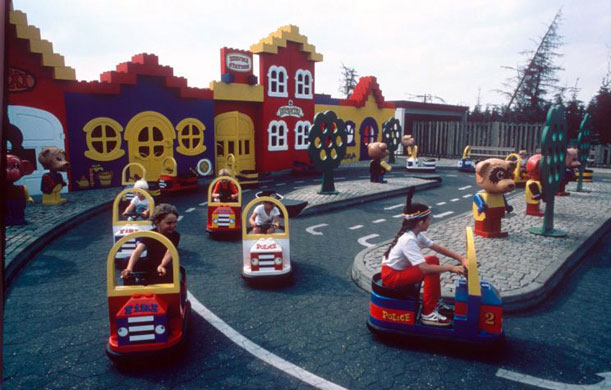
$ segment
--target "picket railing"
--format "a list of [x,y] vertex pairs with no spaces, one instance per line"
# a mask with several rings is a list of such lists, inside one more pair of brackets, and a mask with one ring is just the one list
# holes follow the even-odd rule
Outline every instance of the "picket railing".
[[417,121],[413,123],[412,132],[418,146],[418,153],[425,156],[435,156],[452,158],[461,156],[466,145],[483,147],[487,146],[494,147],[511,147],[517,152],[522,149],[526,149],[529,154],[533,154],[539,146],[543,124],[489,122],[485,123],[475,122],[464,123],[458,122],[435,122]]

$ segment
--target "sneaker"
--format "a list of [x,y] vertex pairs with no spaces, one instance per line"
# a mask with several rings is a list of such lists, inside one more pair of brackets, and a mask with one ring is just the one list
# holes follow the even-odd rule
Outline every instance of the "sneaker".
[[444,315],[450,317],[454,315],[454,308],[440,300],[437,305],[436,309],[439,313]]
[[421,319],[421,324],[436,326],[447,327],[451,325],[451,321],[446,317],[442,315],[436,309],[428,315],[422,314]]

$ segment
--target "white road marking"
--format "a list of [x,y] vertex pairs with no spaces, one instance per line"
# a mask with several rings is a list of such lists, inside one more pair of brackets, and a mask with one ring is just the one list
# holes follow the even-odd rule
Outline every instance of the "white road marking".
[[177,219],[177,221],[181,221],[182,220],[184,216],[182,215],[180,215]]
[[609,179],[602,179],[602,181],[607,182],[611,182],[611,180]]
[[185,212],[189,213],[195,210],[195,208],[188,208]]
[[292,188],[296,189],[310,187],[307,185],[303,186],[295,186]]
[[299,183],[303,183],[306,181],[302,180],[299,180],[294,182],[298,184]]
[[392,216],[392,218],[398,218],[403,217],[403,213],[399,214],[397,214]]
[[199,206],[203,206],[207,205],[208,202],[203,202],[198,204]]
[[192,295],[190,291],[187,296],[191,302],[193,310],[230,340],[257,358],[278,369],[316,388],[323,390],[348,390],[327,380],[326,380],[287,361],[254,343],[242,335],[213,313]]
[[458,198],[454,198],[449,201],[454,202],[461,200]]
[[366,176],[368,175],[364,176],[358,176],[358,178],[370,178],[370,176]]
[[384,207],[384,210],[390,210],[404,206],[404,204],[397,204],[392,206],[386,207]]
[[449,174],[445,176],[449,177],[456,177],[459,175]]
[[457,189],[461,190],[465,190],[472,187],[471,185],[466,185],[468,186],[464,186]]
[[334,179],[341,180],[346,179],[346,177],[337,177]]
[[363,225],[357,225],[353,226],[348,229],[353,230],[359,229],[363,227]]
[[375,224],[380,223],[386,221],[386,219],[378,219],[371,222]]
[[449,211],[439,214],[433,215],[434,218],[442,218],[446,216],[450,215],[454,213],[453,211]]
[[287,184],[283,182],[284,183],[277,183],[276,186],[283,186]]
[[250,189],[246,189],[242,190],[242,193],[250,192],[252,190]]
[[444,205],[447,203],[445,202],[440,202],[435,204],[438,206]]
[[611,372],[607,372],[597,373],[596,375],[601,377],[604,379],[597,383],[589,385],[585,385],[569,384],[547,380],[523,374],[519,374],[508,370],[498,369],[496,375],[498,377],[526,384],[537,387],[553,390],[587,390],[591,389],[593,390],[598,389],[602,390],[611,388]]
[[271,179],[267,179],[269,180],[260,180],[259,183],[264,183],[273,182],[273,180]]
[[377,234],[371,234],[366,236],[365,236],[358,239],[357,242],[362,245],[366,247],[372,247],[376,245],[366,242],[370,239],[375,238],[380,236]]
[[309,227],[305,229],[306,231],[307,232],[313,235],[323,235],[323,233],[321,232],[315,231],[315,229],[326,226],[328,226],[328,224],[324,224],[325,223],[321,224],[315,225]]
[[462,198],[467,198],[472,197],[472,194],[465,194],[467,195],[463,195]]

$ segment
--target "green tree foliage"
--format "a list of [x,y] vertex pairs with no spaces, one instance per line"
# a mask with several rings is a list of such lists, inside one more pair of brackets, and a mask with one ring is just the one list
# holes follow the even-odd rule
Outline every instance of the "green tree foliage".
[[596,134],[598,139],[601,144],[611,144],[611,61],[604,79],[598,92],[590,102],[586,111],[592,116],[592,130],[593,134]]
[[308,135],[309,142],[308,151],[310,158],[316,169],[323,172],[321,191],[318,193],[325,194],[333,194],[337,193],[334,186],[333,170],[339,166],[346,153],[347,141],[347,136],[344,121],[338,118],[336,114],[332,111],[316,114]]

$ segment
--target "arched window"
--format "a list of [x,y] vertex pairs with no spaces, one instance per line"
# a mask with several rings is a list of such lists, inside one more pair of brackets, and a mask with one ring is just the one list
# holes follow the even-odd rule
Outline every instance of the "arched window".
[[345,124],[345,128],[347,135],[347,146],[354,146],[355,144],[355,123],[352,121],[346,121]]
[[268,151],[277,151],[288,150],[287,137],[287,127],[286,122],[281,120],[282,121],[270,121],[268,128]]
[[307,149],[309,145],[309,141],[308,137],[309,131],[311,124],[309,121],[297,121],[295,128],[295,150],[300,150]]
[[206,148],[204,144],[204,137],[205,125],[197,119],[193,118],[186,118],[179,122],[176,127],[178,146],[175,151],[184,155],[191,156],[197,155],[205,152]]
[[287,73],[285,68],[281,66],[276,66],[274,65],[269,67],[267,75],[268,79],[268,96],[277,97],[288,97],[287,84]]
[[87,158],[97,161],[111,161],[120,158],[126,153],[121,147],[121,143],[122,139],[121,134],[123,127],[113,119],[105,117],[99,117],[91,120],[84,126],[83,130],[86,134],[86,142],[88,149],[84,153]]
[[312,90],[313,90],[312,85],[313,79],[310,71],[308,70],[298,69],[295,75],[295,98],[313,99],[313,95]]

